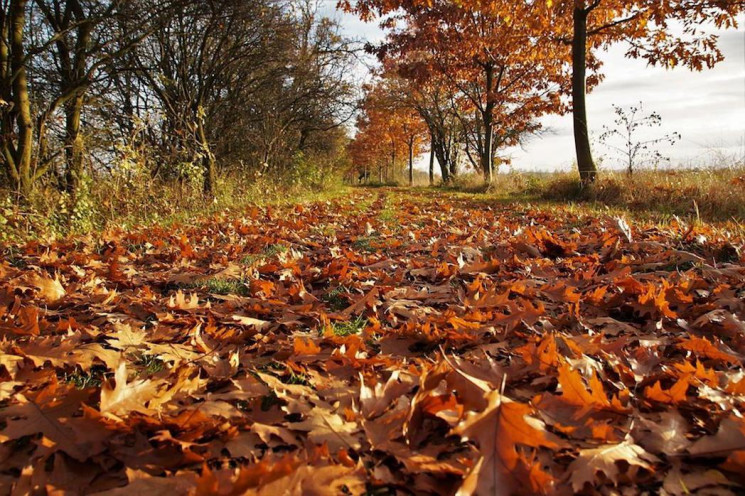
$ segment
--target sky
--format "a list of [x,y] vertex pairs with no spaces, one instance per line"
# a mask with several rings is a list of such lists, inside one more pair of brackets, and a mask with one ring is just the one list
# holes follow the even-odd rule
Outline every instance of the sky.
[[[618,45],[600,54],[604,64],[605,79],[588,97],[588,119],[592,134],[596,137],[603,133],[603,126],[613,126],[614,117],[613,104],[627,108],[642,101],[646,111],[653,111],[662,115],[663,125],[640,135],[640,139],[653,139],[677,131],[683,137],[674,147],[664,147],[664,154],[670,157],[673,166],[703,167],[732,158],[745,159],[745,17],[741,17],[740,29],[720,32],[720,47],[726,59],[713,69],[698,73],[683,68],[668,70],[648,66],[644,61],[624,58],[624,45]],[[515,169],[539,171],[572,170],[574,161],[574,148],[571,116],[546,116],[539,121],[545,126],[543,136],[532,138],[523,147],[505,150],[504,155],[509,156]],[[381,41],[384,35],[375,23],[364,23],[355,17],[335,10],[336,0],[321,0],[323,13],[339,20],[346,35],[355,39],[373,42]],[[611,167],[620,162],[613,151],[596,142],[593,144],[595,157],[601,160],[603,167]],[[422,157],[419,162],[422,167],[427,161],[427,157]]]

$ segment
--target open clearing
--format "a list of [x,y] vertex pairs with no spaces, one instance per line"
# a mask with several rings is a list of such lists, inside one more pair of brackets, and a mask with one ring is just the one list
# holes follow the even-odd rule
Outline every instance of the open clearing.
[[706,225],[624,223],[611,216],[592,216],[577,210],[490,203],[459,196],[402,190],[359,190],[334,201],[286,207],[248,209],[243,216],[220,216],[195,226],[151,229],[7,250],[0,266],[0,460],[2,492],[29,493],[47,491],[120,494],[289,494],[449,494],[478,487],[479,494],[610,492],[616,487],[628,493],[738,493],[745,468],[745,376],[741,367],[745,349],[745,268],[735,240]]

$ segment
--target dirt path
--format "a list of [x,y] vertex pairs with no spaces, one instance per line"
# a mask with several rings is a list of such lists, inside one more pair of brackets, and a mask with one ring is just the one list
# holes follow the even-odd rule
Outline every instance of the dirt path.
[[293,207],[249,209],[242,218],[217,217],[197,226],[111,234],[103,240],[76,240],[49,246],[32,244],[3,258],[0,270],[0,492],[68,492],[239,494],[284,494],[290,487],[307,494],[435,494],[592,493],[610,494],[616,485],[625,491],[676,494],[736,491],[745,467],[744,376],[741,363],[745,352],[745,268],[733,242],[717,238],[709,228],[630,226],[613,219],[519,205],[496,205],[437,193],[403,190],[357,190],[345,199]]

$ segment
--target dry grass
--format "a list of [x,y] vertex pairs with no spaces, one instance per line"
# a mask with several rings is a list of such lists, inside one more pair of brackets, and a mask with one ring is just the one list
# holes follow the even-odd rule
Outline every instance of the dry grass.
[[561,203],[575,203],[626,210],[637,213],[649,214],[659,218],[675,216],[713,222],[728,222],[745,223],[745,167],[734,167],[663,171],[640,171],[630,177],[624,173],[603,171],[594,186],[582,188],[575,173],[531,173],[517,172],[497,175],[490,189],[484,186],[481,176],[476,174],[461,175],[452,185],[440,187],[445,190],[469,193],[482,193],[507,201],[545,201]]
[[12,201],[12,192],[0,188],[0,244],[20,243],[33,239],[49,239],[92,233],[114,228],[128,228],[151,225],[165,225],[190,222],[226,210],[239,210],[249,205],[280,204],[338,196],[345,190],[335,177],[322,185],[290,182],[280,177],[263,177],[256,180],[238,176],[220,177],[217,198],[207,198],[201,194],[201,183],[181,185],[175,182],[122,182],[110,178],[93,182],[84,200],[77,205],[71,207],[69,199],[56,188],[42,185],[30,202],[22,204]]
[[594,203],[615,207],[620,207],[636,212],[649,212],[661,215],[691,217],[706,221],[735,221],[741,223],[745,220],[745,168],[727,169],[684,170],[657,172],[645,171],[637,173],[632,177],[619,173],[604,173],[592,187],[582,188],[573,176],[558,176],[547,181],[537,192],[541,198],[549,200],[569,200]]

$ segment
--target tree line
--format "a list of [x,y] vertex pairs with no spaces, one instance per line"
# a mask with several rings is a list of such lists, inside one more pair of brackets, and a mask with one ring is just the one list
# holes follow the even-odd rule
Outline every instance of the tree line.
[[352,42],[341,35],[338,23],[319,14],[319,4],[313,0],[158,0],[0,0],[0,182],[12,188],[20,200],[29,199],[41,185],[57,188],[75,201],[96,181],[136,153],[139,165],[152,181],[198,180],[205,195],[215,195],[219,172],[267,174],[291,167],[299,155],[330,156],[343,153],[346,142],[345,124],[355,113],[357,88],[351,77],[356,55]]
[[431,152],[430,181],[434,183],[434,158],[439,163],[442,180],[447,183],[457,174],[459,163],[466,163],[483,173],[485,183],[490,183],[499,164],[507,161],[499,152],[541,132],[540,116],[572,113],[578,175],[585,186],[595,181],[598,171],[591,147],[586,95],[603,80],[599,51],[625,41],[626,56],[671,69],[681,65],[697,71],[712,67],[724,59],[714,29],[736,28],[745,4],[742,0],[491,0],[341,0],[340,6],[368,21],[378,20],[387,35],[383,43],[368,47],[382,62],[376,82],[368,87],[355,141],[350,147],[352,157],[365,178],[375,169],[382,181],[396,164],[396,148],[412,150],[409,143],[428,143]]

